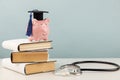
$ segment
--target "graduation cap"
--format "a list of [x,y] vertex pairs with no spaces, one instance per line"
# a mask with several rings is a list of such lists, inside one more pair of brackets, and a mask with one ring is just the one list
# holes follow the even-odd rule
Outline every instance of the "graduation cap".
[[43,20],[43,13],[48,13],[48,11],[40,11],[36,9],[35,9],[31,11],[28,11],[28,13],[33,13],[33,17],[38,20]]
[[30,18],[28,24],[26,35],[29,36],[33,35],[32,34],[32,14],[33,12],[33,17],[38,20],[43,20],[43,13],[48,13],[48,11],[40,11],[36,9],[35,9],[31,11],[28,11],[29,14],[30,12]]

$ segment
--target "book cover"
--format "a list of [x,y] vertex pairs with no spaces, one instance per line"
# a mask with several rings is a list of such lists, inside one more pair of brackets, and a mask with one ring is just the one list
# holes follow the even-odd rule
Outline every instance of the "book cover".
[[36,42],[32,42],[27,39],[14,39],[10,40],[6,40],[2,42],[2,46],[3,48],[15,51],[30,51],[43,49],[47,49],[52,48],[51,43],[53,41],[42,41]]
[[19,73],[27,75],[39,73],[46,72],[54,71],[55,69],[55,61],[48,61],[44,62],[30,63],[12,63],[10,59],[11,58],[4,58],[1,63],[2,63],[2,67],[7,68],[7,69],[12,70]]
[[11,56],[10,59],[11,57],[11,62],[14,63],[19,63],[32,62],[40,62],[47,61],[49,57],[48,51],[47,50],[45,51],[34,51],[28,52],[30,51],[26,52],[11,52]]

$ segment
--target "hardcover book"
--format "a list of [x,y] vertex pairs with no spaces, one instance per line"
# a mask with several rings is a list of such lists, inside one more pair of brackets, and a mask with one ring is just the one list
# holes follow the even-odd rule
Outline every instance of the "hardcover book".
[[2,42],[2,46],[3,48],[15,51],[30,51],[37,50],[46,49],[53,48],[51,46],[51,42],[53,41],[42,41],[36,42],[32,42],[27,39],[13,39],[11,40],[7,40]]
[[15,72],[21,73],[27,75],[38,73],[47,72],[54,71],[55,69],[55,61],[49,61],[43,62],[29,63],[12,63],[10,59],[11,58],[4,58],[1,63],[2,63],[2,66],[10,70],[17,71]]
[[26,52],[11,52],[11,62],[14,63],[19,63],[32,62],[40,62],[47,61],[49,56],[47,55],[49,55],[47,50],[45,51],[34,51],[28,52],[30,51]]

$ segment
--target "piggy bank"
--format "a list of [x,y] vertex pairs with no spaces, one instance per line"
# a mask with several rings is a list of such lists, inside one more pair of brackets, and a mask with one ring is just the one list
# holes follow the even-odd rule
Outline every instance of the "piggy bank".
[[41,20],[33,19],[32,22],[32,35],[27,38],[31,41],[35,41],[48,40],[49,29],[48,25],[49,23],[49,19],[47,18],[43,20]]

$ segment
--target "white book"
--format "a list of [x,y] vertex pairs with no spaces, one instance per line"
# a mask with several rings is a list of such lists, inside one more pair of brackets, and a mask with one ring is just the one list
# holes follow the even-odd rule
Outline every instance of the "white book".
[[6,40],[2,42],[2,46],[3,48],[15,51],[18,51],[18,46],[23,43],[30,43],[32,42],[27,39],[12,39],[10,40]]
[[8,49],[14,51],[29,51],[40,50],[52,48],[51,43],[53,41],[41,41],[37,42],[33,41],[29,41],[28,39],[12,39],[10,40],[6,40],[2,42],[2,46],[3,48]]
[[24,66],[28,63],[24,64],[26,63],[11,63],[11,62],[10,58],[4,58],[4,60],[3,58],[1,62],[2,66],[3,67],[4,67],[8,69],[13,70],[20,73],[25,74],[24,70]]
[[47,61],[43,62],[29,63],[12,63],[10,59],[11,58],[6,58],[2,59],[2,60],[1,64],[3,65],[1,66],[10,70],[14,70],[13,71],[27,75],[33,74],[37,73],[46,72],[54,71],[55,69],[55,61]]

